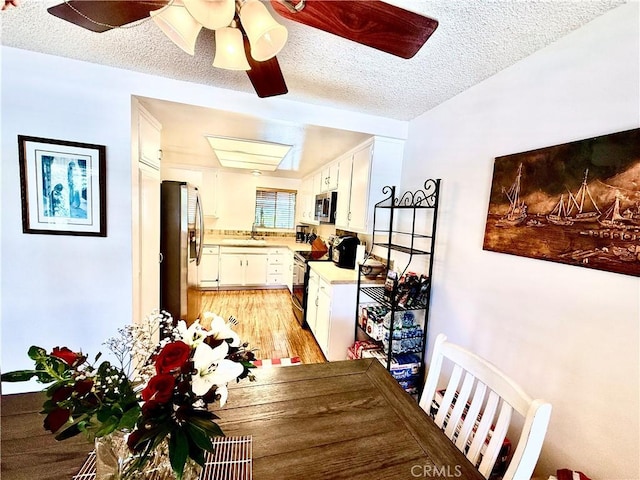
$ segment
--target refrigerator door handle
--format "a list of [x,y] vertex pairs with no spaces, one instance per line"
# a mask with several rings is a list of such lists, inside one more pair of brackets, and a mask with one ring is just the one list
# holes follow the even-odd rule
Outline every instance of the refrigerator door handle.
[[199,241],[197,246],[196,261],[196,265],[200,265],[204,243],[204,227],[203,214],[200,196],[198,191],[196,199],[196,206],[197,214],[199,225]]

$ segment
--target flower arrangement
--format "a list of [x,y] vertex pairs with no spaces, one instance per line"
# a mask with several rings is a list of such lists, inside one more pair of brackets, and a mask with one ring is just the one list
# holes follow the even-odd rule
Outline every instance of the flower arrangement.
[[57,440],[64,440],[83,432],[90,442],[115,432],[126,432],[131,458],[128,467],[130,474],[143,468],[156,449],[168,441],[168,454],[173,472],[178,480],[182,479],[188,459],[204,466],[204,452],[213,450],[211,437],[225,435],[215,421],[218,417],[207,407],[217,401],[223,406],[228,397],[227,382],[244,378],[255,379],[251,373],[253,354],[231,328],[237,323],[232,316],[228,322],[213,313],[205,313],[204,320],[212,325],[205,330],[198,320],[188,327],[183,320],[174,325],[173,320],[165,311],[150,316],[140,324],[129,325],[118,330],[119,335],[108,340],[106,344],[116,360],[113,365],[108,359],[98,363],[102,355],[98,353],[92,363],[87,356],[64,347],[56,347],[49,353],[41,347],[32,346],[27,353],[35,363],[34,370],[22,370],[1,374],[2,381],[15,382],[33,379],[48,386],[44,389],[46,400],[43,405],[44,428],[54,433]]

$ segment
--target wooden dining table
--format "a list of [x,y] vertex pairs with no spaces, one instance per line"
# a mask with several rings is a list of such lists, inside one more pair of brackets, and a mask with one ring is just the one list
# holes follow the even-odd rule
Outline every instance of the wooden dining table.
[[[255,369],[255,382],[245,380],[230,386],[227,404],[215,412],[220,416],[219,423],[227,436],[252,436],[252,467],[254,480],[291,480],[300,479],[347,480],[410,479],[423,478],[483,480],[480,474],[409,395],[403,391],[382,365],[375,358],[327,363]],[[93,448],[80,437],[58,442],[42,428],[42,416],[38,414],[42,404],[42,393],[2,395],[1,414],[1,475],[3,480],[71,480]]]

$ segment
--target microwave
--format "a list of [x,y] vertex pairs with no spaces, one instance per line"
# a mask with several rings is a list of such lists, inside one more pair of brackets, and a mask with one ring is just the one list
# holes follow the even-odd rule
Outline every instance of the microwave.
[[316,195],[315,199],[314,216],[315,220],[321,223],[330,224],[335,224],[335,217],[337,198],[337,192],[334,191]]

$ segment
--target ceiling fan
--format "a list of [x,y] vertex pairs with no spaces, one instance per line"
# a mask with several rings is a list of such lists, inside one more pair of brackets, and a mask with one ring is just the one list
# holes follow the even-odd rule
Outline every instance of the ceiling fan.
[[[273,9],[282,17],[406,59],[413,57],[428,39],[438,26],[437,20],[401,8],[378,0],[270,0]],[[171,0],[66,0],[61,4],[48,8],[49,13],[86,29],[100,33],[141,20],[149,16],[151,12],[170,4]],[[267,97],[286,94],[288,90],[276,56],[261,62],[254,60],[250,52],[249,39],[242,28],[246,57],[250,67],[247,74],[258,96]]]

